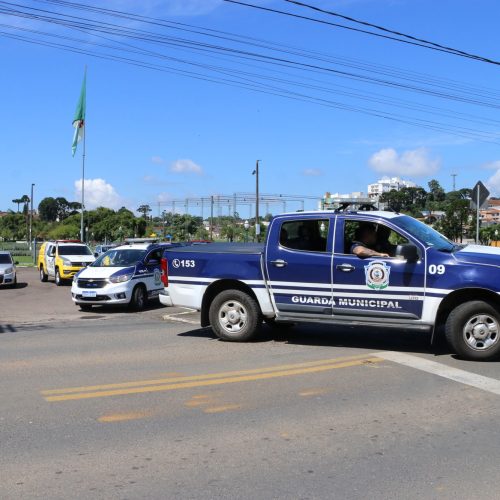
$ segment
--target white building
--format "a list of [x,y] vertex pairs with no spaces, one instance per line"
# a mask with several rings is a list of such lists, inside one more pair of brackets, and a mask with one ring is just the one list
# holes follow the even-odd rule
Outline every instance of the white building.
[[399,190],[405,187],[418,187],[414,182],[405,180],[398,177],[384,177],[375,183],[373,183],[368,185],[368,196],[372,201],[377,201],[380,196],[384,193],[393,190]]

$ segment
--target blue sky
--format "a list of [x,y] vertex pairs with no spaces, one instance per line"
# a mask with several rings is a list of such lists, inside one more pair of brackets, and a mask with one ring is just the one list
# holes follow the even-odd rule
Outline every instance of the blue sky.
[[[327,98],[341,103],[443,122],[452,127],[460,126],[488,132],[497,142],[485,142],[371,116],[133,66],[15,40],[0,35],[0,49],[2,56],[0,143],[0,210],[17,208],[10,200],[27,193],[35,182],[35,205],[45,196],[62,196],[77,201],[81,166],[81,150],[71,158],[72,120],[86,63],[88,67],[87,94],[87,208],[103,205],[118,209],[123,204],[134,211],[140,204],[179,198],[249,191],[255,189],[252,173],[256,159],[261,159],[261,192],[321,196],[325,191],[336,192],[366,191],[366,185],[385,175],[406,177],[426,187],[428,181],[436,177],[446,189],[452,189],[451,173],[457,173],[457,187],[472,187],[479,178],[500,196],[500,122],[482,123],[434,116],[386,104],[402,98],[418,106],[432,106],[470,115],[480,120],[497,120],[494,107],[485,107],[353,82],[324,74],[302,73],[284,68],[265,69],[263,64],[217,59],[165,46],[146,46],[168,56],[184,57],[198,63],[217,64],[258,75],[293,79],[297,82],[331,87]],[[429,83],[434,78],[453,80],[444,86],[469,84],[474,94],[480,86],[491,103],[500,95],[500,67],[230,4],[218,0],[114,1],[88,3],[290,45],[334,57],[352,58],[377,67],[385,66],[427,75]],[[497,23],[500,7],[497,1],[427,0],[309,0],[313,4],[494,59],[500,59]],[[93,36],[0,14],[0,23],[96,41]],[[250,2],[303,15],[317,15],[279,0],[254,0]],[[354,99],[339,92],[376,93],[388,100],[383,104]],[[59,8],[33,1],[19,0],[24,5],[55,10]],[[165,35],[166,30],[129,22],[128,27],[152,30]],[[294,86],[294,90],[325,98],[324,92]],[[138,47],[147,48],[137,42],[125,40]],[[0,28],[7,33],[16,33],[11,28]],[[332,16],[321,17],[337,23]]]

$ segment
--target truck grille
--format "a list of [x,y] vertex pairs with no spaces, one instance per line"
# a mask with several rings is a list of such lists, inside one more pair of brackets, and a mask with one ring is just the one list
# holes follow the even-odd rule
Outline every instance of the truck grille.
[[97,279],[81,278],[77,280],[77,285],[79,288],[92,289],[96,289],[105,287],[108,283],[109,282],[105,279]]

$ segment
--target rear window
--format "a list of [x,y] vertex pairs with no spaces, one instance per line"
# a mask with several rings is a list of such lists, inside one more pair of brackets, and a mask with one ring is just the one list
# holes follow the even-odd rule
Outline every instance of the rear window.
[[91,251],[90,250],[87,246],[81,245],[65,245],[63,246],[59,246],[58,251],[59,255],[92,255]]
[[329,219],[301,219],[294,221],[288,221],[283,223],[280,230],[280,245],[283,247],[298,250],[307,251],[326,252],[327,248],[327,239],[329,224]]

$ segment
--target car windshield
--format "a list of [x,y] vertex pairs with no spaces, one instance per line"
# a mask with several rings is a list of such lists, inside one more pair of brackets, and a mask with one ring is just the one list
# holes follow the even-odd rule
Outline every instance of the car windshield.
[[440,233],[429,226],[411,217],[405,216],[401,216],[390,220],[393,222],[426,245],[426,246],[435,248],[440,251],[451,252],[456,248],[456,245]]
[[90,250],[87,246],[81,245],[61,245],[63,246],[59,246],[58,251],[59,255],[92,255],[92,254]]
[[11,264],[12,262],[11,258],[9,254],[0,254],[0,264]]
[[142,260],[147,250],[131,249],[119,249],[117,250],[110,250],[99,257],[92,265],[94,267],[127,267],[135,265],[137,261]]

